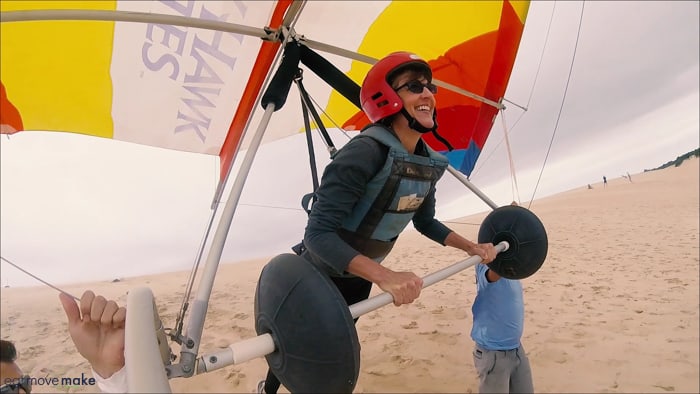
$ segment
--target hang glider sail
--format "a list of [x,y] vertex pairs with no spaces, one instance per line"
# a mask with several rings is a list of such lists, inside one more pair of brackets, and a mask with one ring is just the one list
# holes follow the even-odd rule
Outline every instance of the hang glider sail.
[[[37,130],[72,132],[165,148],[220,156],[222,183],[227,178],[234,154],[242,145],[243,130],[262,115],[255,111],[265,84],[279,58],[282,41],[292,39],[315,49],[359,86],[372,61],[396,50],[408,50],[429,60],[439,85],[438,118],[441,133],[455,149],[450,152],[430,134],[424,138],[435,149],[446,153],[454,167],[469,176],[489,134],[513,66],[529,5],[527,1],[325,1],[295,2],[279,1],[2,1],[0,6],[3,16],[0,26],[0,81],[2,88],[0,122],[1,133]],[[359,130],[369,122],[355,104],[317,78],[305,78],[305,86],[323,110],[325,126]],[[299,100],[291,100],[270,122],[266,139],[279,138],[300,132],[303,122]],[[44,12],[42,20],[15,19],[25,11]],[[58,18],[50,10],[69,12],[75,16]],[[140,16],[156,14],[160,19],[151,17],[138,24]]]

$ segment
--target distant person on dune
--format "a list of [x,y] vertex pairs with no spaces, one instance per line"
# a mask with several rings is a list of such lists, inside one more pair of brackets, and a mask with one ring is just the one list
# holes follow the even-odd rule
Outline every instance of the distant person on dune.
[[607,185],[607,180],[606,176],[603,176],[603,179],[604,187],[608,186]]

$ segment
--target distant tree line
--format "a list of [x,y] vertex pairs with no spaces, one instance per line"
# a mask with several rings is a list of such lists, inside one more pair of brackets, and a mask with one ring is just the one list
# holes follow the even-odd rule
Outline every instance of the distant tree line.
[[668,162],[656,168],[652,169],[645,169],[644,172],[658,170],[673,166],[677,167],[681,165],[684,160],[694,157],[700,157],[700,148],[677,157],[676,159]]

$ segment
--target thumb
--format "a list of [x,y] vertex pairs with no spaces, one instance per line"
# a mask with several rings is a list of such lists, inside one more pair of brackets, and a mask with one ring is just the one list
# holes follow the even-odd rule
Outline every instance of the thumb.
[[80,322],[81,321],[79,308],[75,300],[70,296],[63,293],[59,293],[59,298],[62,304],[63,308],[68,320],[69,326]]

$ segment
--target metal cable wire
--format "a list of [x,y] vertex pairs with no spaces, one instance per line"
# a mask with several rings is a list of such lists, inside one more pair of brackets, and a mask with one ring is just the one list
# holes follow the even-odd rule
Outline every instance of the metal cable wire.
[[[527,103],[524,107],[514,104],[518,107],[524,109],[510,128],[510,132],[512,133],[526,112],[530,105],[541,69],[545,51],[549,40],[551,28],[556,7],[556,3],[555,1],[552,9],[543,47],[540,56],[536,73],[530,91]],[[503,135],[495,147],[484,160],[480,160],[479,164],[472,173],[476,174],[498,149],[498,148],[505,139]],[[503,100],[510,102],[510,101],[504,98]],[[505,113],[501,110],[501,114]]]
[[573,68],[577,51],[577,47],[579,42],[583,17],[585,6],[585,0],[583,0],[582,5],[576,39],[573,53],[566,84],[556,121],[545,157],[532,195],[528,204],[528,209],[530,209],[542,176],[548,158],[554,141],[563,110],[571,78]]

